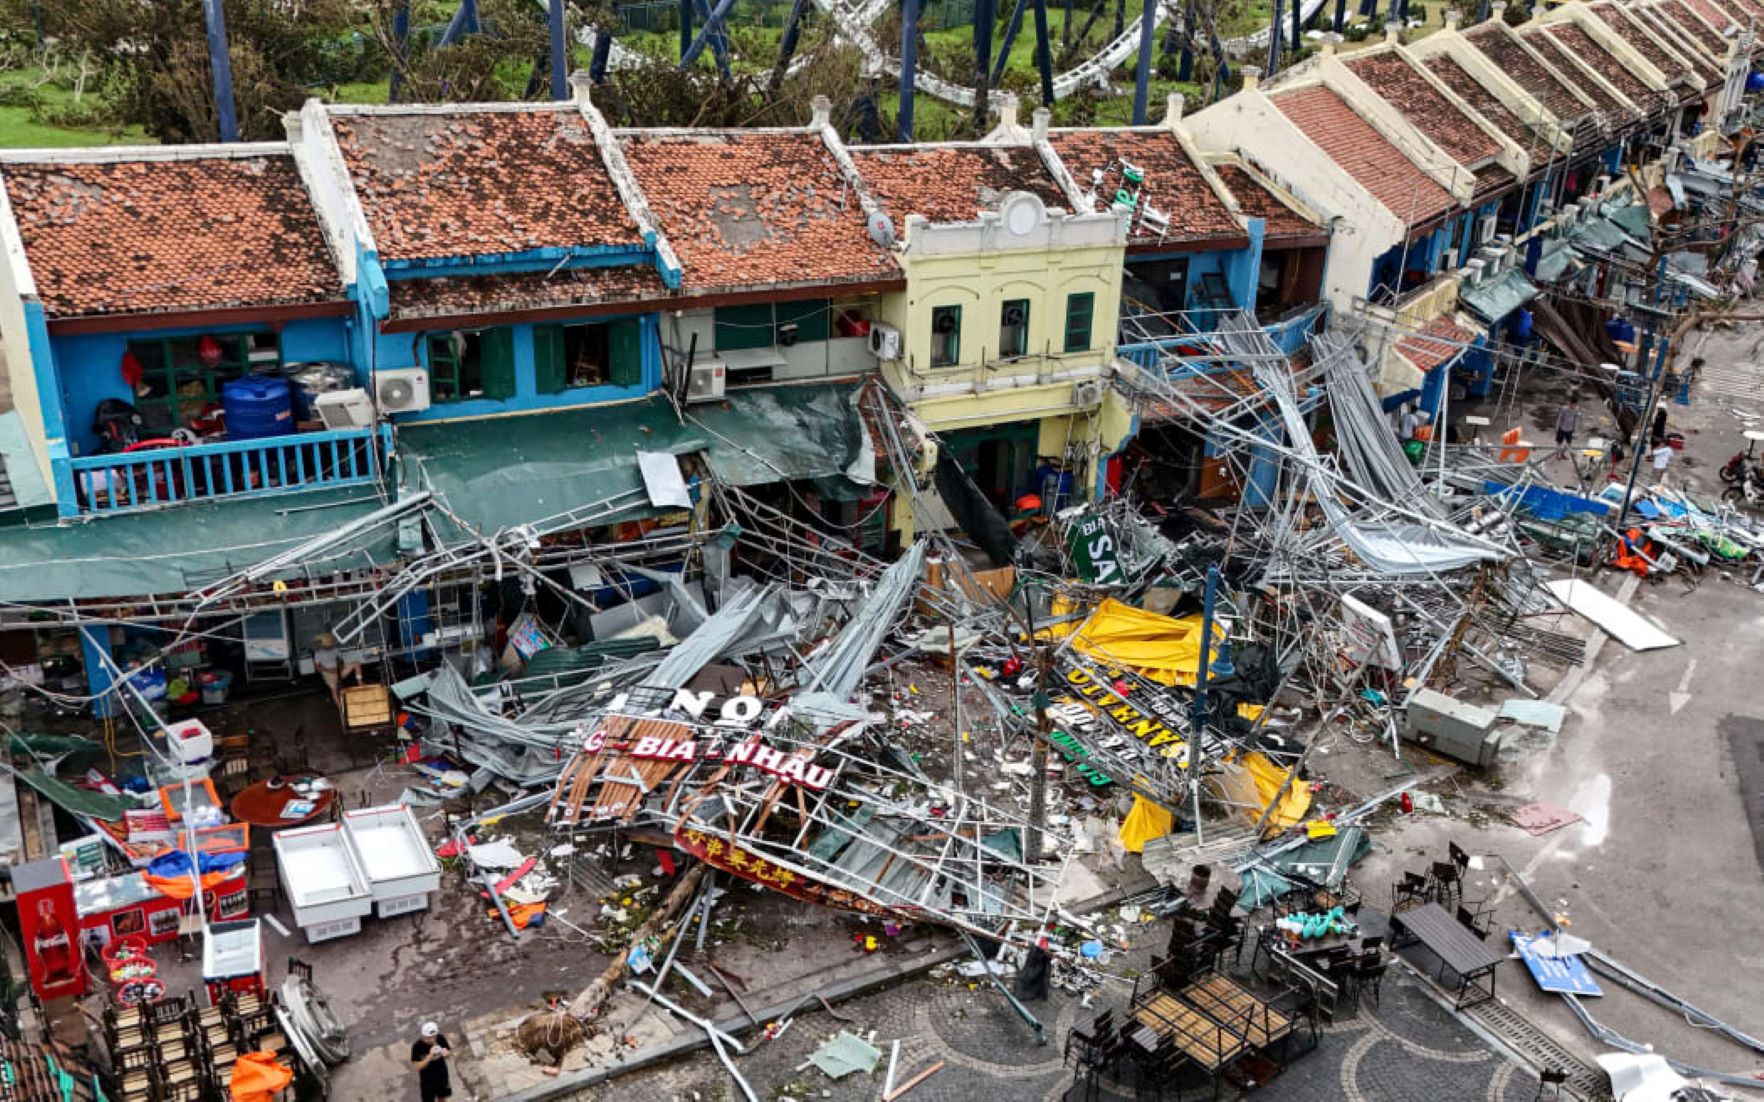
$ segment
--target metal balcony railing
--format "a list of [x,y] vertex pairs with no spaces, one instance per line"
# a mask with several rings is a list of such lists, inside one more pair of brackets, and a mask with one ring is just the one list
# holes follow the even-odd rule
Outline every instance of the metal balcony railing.
[[370,483],[380,478],[384,455],[377,429],[366,428],[315,432],[253,440],[159,448],[68,459],[77,498],[74,509],[63,503],[63,513],[70,515],[106,514],[230,498]]

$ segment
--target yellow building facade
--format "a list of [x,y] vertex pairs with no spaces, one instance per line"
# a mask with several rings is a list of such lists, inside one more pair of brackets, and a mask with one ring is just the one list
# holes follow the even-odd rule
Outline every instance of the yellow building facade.
[[[1005,515],[1024,494],[1068,500],[1090,500],[1105,484],[1108,459],[1131,438],[1137,421],[1133,403],[1117,389],[1116,331],[1126,239],[1126,220],[1114,213],[1072,214],[1046,208],[1035,195],[1013,192],[972,223],[945,224],[909,216],[897,255],[906,276],[906,289],[882,296],[879,320],[897,336],[895,355],[882,358],[883,375],[894,392]],[[909,501],[897,500],[893,526],[907,539],[913,535],[913,510]],[[920,523],[949,523],[937,502],[921,502]]]

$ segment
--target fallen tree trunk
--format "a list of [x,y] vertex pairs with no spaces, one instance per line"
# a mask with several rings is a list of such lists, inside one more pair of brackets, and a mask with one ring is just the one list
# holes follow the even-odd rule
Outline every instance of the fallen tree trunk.
[[630,947],[640,944],[656,934],[673,919],[695,896],[708,866],[700,862],[682,877],[660,906],[635,932],[626,950],[608,965],[606,969],[573,1000],[569,1012],[578,1019],[586,1019],[594,1015],[627,971]]

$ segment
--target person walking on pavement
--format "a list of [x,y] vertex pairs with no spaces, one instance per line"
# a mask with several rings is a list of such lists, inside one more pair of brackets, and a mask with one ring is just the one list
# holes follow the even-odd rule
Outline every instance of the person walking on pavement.
[[452,1096],[447,1057],[451,1055],[449,1043],[437,1024],[432,1021],[421,1026],[421,1037],[411,1047],[411,1066],[419,1072],[419,1084],[422,1102],[439,1102]]
[[1578,428],[1580,413],[1578,396],[1570,396],[1567,402],[1559,408],[1555,422],[1555,441],[1558,455],[1565,455],[1568,448],[1572,446],[1574,436]]

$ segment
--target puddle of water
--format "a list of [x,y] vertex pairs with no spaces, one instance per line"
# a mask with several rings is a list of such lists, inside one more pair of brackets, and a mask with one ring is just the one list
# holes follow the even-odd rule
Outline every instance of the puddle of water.
[[1609,835],[1612,786],[1609,774],[1600,774],[1582,782],[1575,790],[1567,805],[1568,809],[1578,813],[1585,821],[1585,830],[1583,836],[1576,840],[1588,846],[1600,846]]

